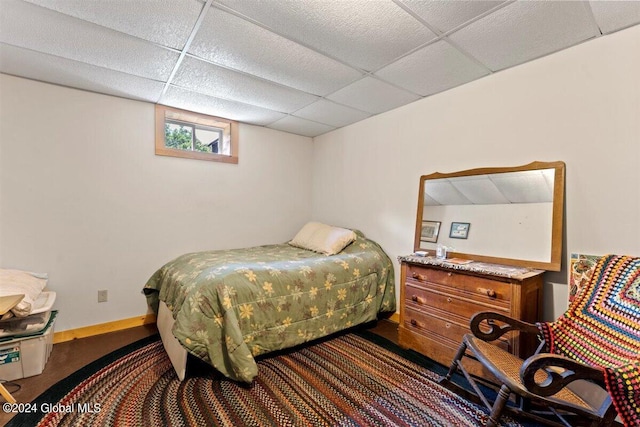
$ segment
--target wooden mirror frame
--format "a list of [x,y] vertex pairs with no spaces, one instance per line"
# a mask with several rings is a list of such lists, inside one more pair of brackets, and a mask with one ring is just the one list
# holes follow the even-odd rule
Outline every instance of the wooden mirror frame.
[[[548,169],[555,169],[553,196],[551,242],[551,254],[549,262],[487,256],[480,254],[470,254],[458,252],[449,252],[447,256],[484,262],[554,271],[560,271],[562,262],[563,227],[565,176],[565,163],[560,161],[554,162],[542,162],[536,161],[526,165],[514,167],[484,168],[473,169],[450,173],[443,173],[437,172],[427,175],[421,176],[419,189],[414,244],[414,251],[425,250],[420,248],[420,242],[424,205],[424,193],[425,181],[436,179],[502,173]],[[427,251],[429,256],[435,256],[435,251]]]

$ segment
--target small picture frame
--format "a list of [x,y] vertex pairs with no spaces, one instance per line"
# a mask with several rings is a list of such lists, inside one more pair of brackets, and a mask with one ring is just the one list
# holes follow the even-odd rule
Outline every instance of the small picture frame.
[[449,237],[459,239],[467,239],[470,226],[470,223],[452,222]]
[[430,242],[434,243],[437,242],[440,227],[441,223],[440,221],[433,221],[427,220],[422,222],[421,235],[420,240],[423,242]]

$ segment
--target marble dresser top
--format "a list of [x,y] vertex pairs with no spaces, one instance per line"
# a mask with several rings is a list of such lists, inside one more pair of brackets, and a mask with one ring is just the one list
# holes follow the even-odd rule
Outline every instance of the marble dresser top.
[[530,277],[543,273],[545,271],[530,268],[509,266],[505,265],[487,263],[474,261],[464,264],[453,263],[450,259],[440,259],[430,256],[405,255],[397,257],[400,262],[405,262],[435,266],[451,269],[476,273],[487,274],[521,280]]

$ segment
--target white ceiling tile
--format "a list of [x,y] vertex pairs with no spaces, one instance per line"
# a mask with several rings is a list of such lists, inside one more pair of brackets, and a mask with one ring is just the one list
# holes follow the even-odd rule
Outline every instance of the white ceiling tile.
[[505,2],[503,1],[464,0],[454,1],[432,0],[400,0],[426,22],[441,31],[446,32],[459,26]]
[[372,77],[366,77],[328,96],[328,98],[342,104],[374,114],[380,113],[414,101],[420,98],[419,96],[395,87]]
[[159,98],[165,85],[159,82],[87,64],[0,43],[0,72],[55,84],[111,95],[155,103]]
[[366,71],[372,71],[390,62],[394,59],[436,37],[437,36],[404,10],[391,1],[346,0],[267,1],[219,0],[220,3],[267,26],[277,32]]
[[231,70],[214,65],[188,56],[182,63],[172,82],[174,84],[194,91],[201,92],[219,98],[233,100],[266,108],[287,113],[292,112],[315,101],[317,97],[312,95]]
[[471,204],[471,201],[466,198],[463,194],[458,191],[448,179],[436,179],[438,180],[428,181],[425,187],[425,201],[430,205],[466,205]]
[[332,92],[361,77],[362,73],[316,52],[221,10],[212,8],[208,13],[190,48],[189,53],[221,65],[251,74],[310,93],[322,96]]
[[335,129],[333,127],[319,123],[314,122],[300,118],[291,116],[287,116],[267,126],[267,127],[287,132],[310,137],[314,137]]
[[166,46],[182,50],[204,5],[197,0],[173,0],[169,1],[157,0],[134,1],[128,0],[90,1],[86,0],[24,0],[32,3],[109,28]]
[[316,102],[305,107],[295,112],[295,116],[315,121],[336,127],[341,127],[364,119],[372,115],[370,114],[323,99],[321,99]]
[[522,63],[576,44],[597,35],[596,29],[590,11],[585,2],[573,1],[519,1],[510,4],[456,32],[449,36],[455,43],[493,70],[498,70]]
[[464,195],[473,204],[504,204],[509,203],[509,200],[504,196],[490,179],[488,175],[477,175],[479,176],[464,177],[460,177],[450,180],[450,182],[460,194]]
[[591,1],[590,3],[595,19],[603,33],[607,34],[633,25],[640,24],[640,1]]
[[2,12],[0,16],[0,42],[53,55],[156,80],[164,80],[168,78],[178,58],[178,54],[167,49],[82,20],[31,4],[13,0],[2,0]]
[[534,171],[494,174],[491,179],[503,195],[512,203],[548,203],[553,201],[553,182],[549,182],[549,170],[536,170]]
[[385,80],[424,96],[431,95],[476,79],[489,74],[488,70],[469,58],[445,41],[440,41],[423,48],[397,61],[377,72],[375,74]]
[[285,114],[278,112],[254,106],[232,101],[220,99],[207,95],[194,92],[173,86],[172,85],[158,103],[173,107],[243,122],[263,126],[273,122],[285,116]]

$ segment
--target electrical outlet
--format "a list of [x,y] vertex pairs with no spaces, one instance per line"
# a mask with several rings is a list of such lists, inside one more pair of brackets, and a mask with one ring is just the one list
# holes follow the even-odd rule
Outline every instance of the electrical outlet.
[[98,301],[99,303],[108,301],[108,291],[106,290],[99,290],[98,293]]

